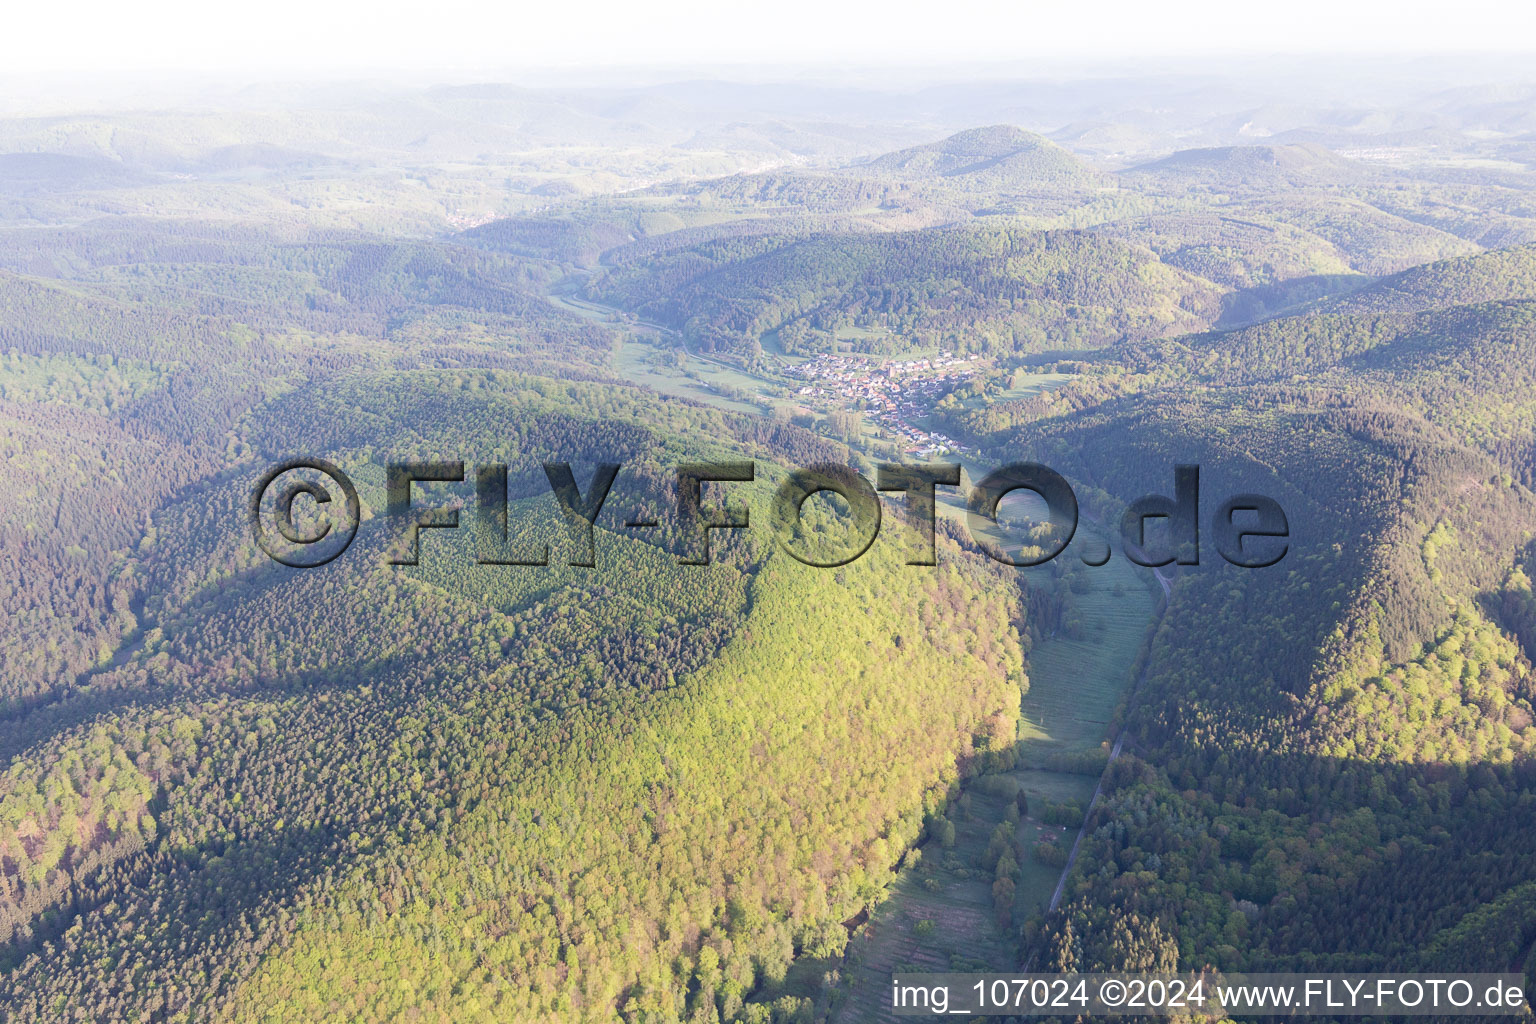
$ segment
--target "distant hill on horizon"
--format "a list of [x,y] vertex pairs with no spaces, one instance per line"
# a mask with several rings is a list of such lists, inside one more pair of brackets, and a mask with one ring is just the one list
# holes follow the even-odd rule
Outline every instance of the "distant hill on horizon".
[[1062,147],[1043,137],[1010,125],[992,125],[965,130],[932,143],[895,151],[848,169],[857,173],[877,173],[917,179],[930,178],[963,179],[988,187],[1052,186],[1089,186],[1098,184],[1105,176]]
[[1232,186],[1323,185],[1364,182],[1375,176],[1372,169],[1338,155],[1315,143],[1215,147],[1181,150],[1161,159],[1130,168],[1120,173],[1126,177],[1154,177],[1165,180],[1182,179],[1190,184],[1207,184]]

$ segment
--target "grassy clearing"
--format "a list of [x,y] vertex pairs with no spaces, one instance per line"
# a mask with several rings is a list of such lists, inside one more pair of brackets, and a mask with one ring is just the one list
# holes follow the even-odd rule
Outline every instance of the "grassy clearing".
[[781,360],[788,366],[795,366],[808,361],[811,357],[803,355],[796,355],[788,353],[783,347],[779,332],[775,329],[764,333],[760,339],[760,345],[765,352]]
[[962,406],[972,409],[1002,402],[1021,400],[1062,387],[1074,379],[1076,375],[1057,373],[1019,374],[1012,386],[994,395],[973,397],[963,401]]
[[666,328],[627,318],[621,311],[570,295],[551,293],[550,300],[554,305],[580,316],[616,327],[637,329],[641,334],[627,336],[611,361],[614,372],[632,384],[650,388],[661,394],[688,399],[731,411],[752,414],[764,414],[769,406],[793,404],[764,392],[766,381],[760,377],[674,346],[650,340],[666,333]]
[[1024,719],[1021,725],[1021,760],[1025,763],[1059,753],[1095,748],[1107,740],[1107,731],[1117,705],[1130,681],[1130,671],[1155,606],[1150,570],[1140,569],[1120,555],[1101,568],[1082,571],[1089,591],[1075,596],[1085,624],[1081,637],[1054,636],[1038,644],[1030,656],[1031,687],[1023,702]]
[[[891,974],[904,969],[1008,971],[1017,967],[1019,925],[1047,905],[1062,870],[1030,855],[1037,842],[1050,841],[1070,846],[1077,827],[1041,820],[1049,804],[1072,804],[1086,808],[1098,776],[1057,770],[1064,757],[1106,752],[1115,711],[1130,683],[1135,658],[1156,607],[1152,575],[1118,555],[1105,566],[1087,571],[1088,590],[1074,595],[1084,624],[1081,637],[1051,636],[1037,643],[1029,658],[1030,688],[1022,703],[1018,767],[1010,772],[973,781],[952,809],[956,840],[950,849],[930,839],[906,862],[867,924],[855,931],[842,969],[843,989],[834,1020],[847,1024],[896,1021],[886,1006]],[[985,862],[991,835],[1021,789],[1029,806],[1012,835],[1021,852],[1011,922],[999,923],[991,897],[995,865]],[[1031,586],[1049,585],[1049,570],[1030,570]],[[818,982],[828,966],[806,965],[805,980]],[[1095,528],[1085,522],[1081,532],[1100,542]]]
[[650,388],[662,394],[686,398],[732,411],[759,414],[764,411],[761,406],[733,397],[725,389],[757,394],[757,379],[744,373],[692,358],[684,366],[668,365],[664,360],[678,355],[676,350],[654,345],[642,340],[626,340],[613,361],[614,370],[629,382]]

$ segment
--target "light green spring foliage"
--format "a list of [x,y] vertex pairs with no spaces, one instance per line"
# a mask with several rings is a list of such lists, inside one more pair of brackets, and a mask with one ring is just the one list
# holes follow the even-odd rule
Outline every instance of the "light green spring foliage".
[[[750,586],[751,611],[716,659],[651,703],[602,708],[492,738],[498,753],[483,769],[507,780],[451,829],[420,842],[397,868],[363,864],[330,907],[308,915],[290,947],[271,957],[229,1005],[229,1020],[241,1021],[386,1019],[410,1006],[425,1021],[678,1020],[697,1005],[716,1005],[725,1020],[737,1018],[745,994],[782,976],[793,950],[836,954],[846,939],[839,923],[867,902],[919,830],[924,796],[954,777],[984,719],[1011,724],[1017,712],[1022,663],[1006,587],[980,588],[960,568],[918,569],[873,555],[841,571],[810,569],[776,556]],[[536,759],[525,752],[554,738],[559,744]],[[483,720],[454,727],[484,731]]]
[[1460,610],[1452,626],[1417,659],[1393,667],[1382,675],[1352,682],[1334,681],[1340,693],[1330,726],[1329,756],[1391,761],[1443,762],[1458,765],[1480,762],[1506,762],[1536,750],[1536,727],[1532,726],[1528,703],[1533,686],[1530,666],[1516,642],[1469,605]]
[[96,411],[112,411],[157,387],[168,367],[131,359],[116,359],[110,356],[30,355],[13,350],[0,358],[0,400],[62,403]]

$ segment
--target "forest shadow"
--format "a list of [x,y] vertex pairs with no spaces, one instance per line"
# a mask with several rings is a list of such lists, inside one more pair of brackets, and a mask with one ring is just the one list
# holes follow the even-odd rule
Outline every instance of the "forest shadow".
[[1319,274],[1300,277],[1270,284],[1253,286],[1229,292],[1221,297],[1221,312],[1214,325],[1218,329],[1234,329],[1287,312],[1299,312],[1301,307],[1327,299],[1335,298],[1352,293],[1374,282],[1374,278],[1357,274]]
[[[1202,949],[1223,970],[1284,971],[1531,971],[1536,919],[1536,877],[1536,762],[1406,763],[1294,754],[1236,756],[1228,750],[1208,752],[1204,765],[1183,764],[1170,793],[1153,763],[1124,757],[1106,772],[1106,801],[1088,818],[1087,831],[1121,828],[1117,810],[1135,793],[1160,792],[1166,815],[1084,854],[1076,875],[1094,881],[1085,897],[1093,902],[1134,904],[1143,916],[1171,916],[1203,934],[1178,936],[1181,947]],[[1150,868],[1162,878],[1190,871],[1187,897],[1212,892],[1245,918],[1246,947],[1233,945],[1232,920],[1210,924],[1188,916],[1194,903],[1166,902],[1166,887],[1139,874]],[[1203,820],[1205,835],[1190,842],[1188,829]],[[1066,905],[1054,918],[1057,928],[1074,909]]]

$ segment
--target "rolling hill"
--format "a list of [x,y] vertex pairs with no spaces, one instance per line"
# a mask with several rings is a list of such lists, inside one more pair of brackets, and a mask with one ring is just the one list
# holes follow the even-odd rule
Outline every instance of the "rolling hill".
[[943,179],[959,187],[977,190],[1085,189],[1103,184],[1103,175],[1066,150],[1043,137],[1012,126],[997,125],[963,131],[940,141],[889,153],[849,169],[854,173],[896,177],[910,180]]
[[1183,150],[1158,160],[1133,167],[1120,173],[1128,179],[1151,179],[1161,183],[1244,189],[1335,186],[1369,181],[1376,176],[1369,167],[1338,156],[1326,148],[1313,144],[1234,146]]

